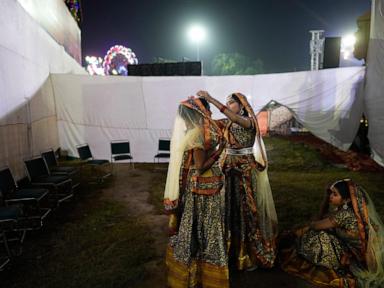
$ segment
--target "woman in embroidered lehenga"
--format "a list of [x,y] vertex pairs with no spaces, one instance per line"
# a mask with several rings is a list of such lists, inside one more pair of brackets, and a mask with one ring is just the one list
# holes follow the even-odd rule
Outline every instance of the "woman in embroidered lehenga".
[[218,159],[224,147],[221,131],[212,120],[209,105],[204,99],[190,98],[179,105],[171,141],[171,156],[168,171],[164,199],[165,208],[169,215],[169,222],[170,236],[166,259],[168,274],[168,280],[167,287],[177,288],[188,287],[224,288],[229,287],[229,277],[225,237],[224,216],[223,184],[224,178],[218,163]]
[[[320,220],[314,222],[282,237],[281,242],[281,252],[280,256],[283,270],[296,275],[320,287],[384,287],[384,227],[376,211],[372,201],[364,190],[349,179],[345,179],[336,182],[329,187],[320,213]],[[329,210],[330,203],[333,208]]]
[[225,175],[226,203],[225,213],[226,225],[226,237],[229,250],[229,261],[236,266],[238,270],[252,271],[258,267],[271,268],[274,264],[276,256],[277,217],[267,172],[267,158],[263,141],[261,137],[256,116],[244,95],[239,93],[230,94],[227,98],[227,107],[211,96],[205,91],[199,91],[197,95],[204,98],[218,108],[228,118],[215,121],[222,130],[227,143],[222,162],[222,168]]

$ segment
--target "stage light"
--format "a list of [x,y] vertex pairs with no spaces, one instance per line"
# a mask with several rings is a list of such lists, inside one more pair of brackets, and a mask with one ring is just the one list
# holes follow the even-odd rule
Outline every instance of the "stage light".
[[206,31],[202,26],[198,25],[194,25],[190,27],[188,31],[188,35],[191,41],[198,44],[205,40],[206,36]]
[[341,53],[344,59],[349,59],[353,57],[354,46],[356,42],[356,37],[352,34],[351,34],[343,37],[342,36],[341,45]]
[[200,25],[195,24],[190,27],[188,31],[188,36],[191,41],[192,42],[196,45],[197,51],[197,61],[200,61],[200,44],[205,40],[206,36],[206,31],[204,27]]

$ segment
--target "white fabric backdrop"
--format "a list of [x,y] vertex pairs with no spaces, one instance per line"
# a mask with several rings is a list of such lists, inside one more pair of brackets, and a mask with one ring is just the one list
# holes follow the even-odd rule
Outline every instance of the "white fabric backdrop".
[[[98,77],[58,74],[48,78],[49,73],[85,74],[84,69],[72,58],[50,36],[20,5],[16,0],[0,0],[0,98],[0,166],[9,165],[18,178],[24,175],[22,159],[39,153],[44,149],[61,146],[77,156],[75,145],[85,142],[89,142],[96,157],[110,158],[109,142],[113,140],[126,139],[130,140],[135,160],[139,162],[152,161],[157,149],[158,138],[169,138],[175,112],[179,101],[201,89],[206,89],[214,96],[223,101],[227,94],[238,91],[248,95],[255,110],[259,110],[272,99],[290,108],[305,127],[322,139],[344,150],[349,147],[356,132],[363,106],[369,120],[369,137],[376,161],[384,166],[383,132],[384,90],[384,39],[383,0],[372,1],[372,21],[367,73],[365,101],[357,91],[364,74],[364,68],[358,67],[317,71],[249,76],[200,77]],[[215,110],[214,117],[220,118],[220,113]]]
[[81,63],[81,32],[77,24],[63,0],[17,0],[27,13],[60,45],[64,47],[65,51],[80,63]]
[[[131,143],[131,149],[136,162],[151,162],[157,151],[158,138],[170,138],[175,113],[179,102],[201,89],[205,89],[223,102],[227,94],[238,91],[244,93],[257,111],[273,100],[289,108],[300,122],[315,135],[343,150],[348,149],[356,135],[363,108],[360,90],[365,71],[364,67],[352,67],[315,71],[249,76],[193,77],[124,77],[110,76],[104,77],[69,75],[51,75],[56,104],[60,144],[63,149],[69,150],[71,155],[77,156],[76,145],[89,142],[94,157],[110,159],[110,141],[128,139]],[[213,117],[221,117],[219,112],[215,109]]]
[[370,35],[370,39],[368,51],[366,83],[365,98],[365,112],[368,118],[369,124],[369,129],[368,136],[374,159],[384,167],[384,0],[372,0],[371,28]]
[[[52,86],[44,85],[48,78],[50,73],[85,73],[84,69],[72,58],[64,50],[40,25],[37,21],[30,16],[16,0],[0,0],[0,7],[0,134],[0,167],[8,164],[17,178],[24,176],[23,159],[38,154],[43,150],[50,147],[57,148],[59,144],[56,119],[56,114]],[[64,24],[56,23],[65,30],[67,21],[75,22],[69,14]],[[39,6],[40,1],[28,1],[29,7]],[[50,18],[55,19],[55,10],[50,10]]]

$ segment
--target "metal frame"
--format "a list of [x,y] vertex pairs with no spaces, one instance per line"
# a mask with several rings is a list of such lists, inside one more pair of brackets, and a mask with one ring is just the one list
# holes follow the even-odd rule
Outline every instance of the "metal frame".
[[[133,169],[134,169],[133,157],[131,153],[131,148],[130,141],[126,140],[114,140],[110,142],[111,154],[111,163],[113,163],[119,161],[123,161],[121,160],[116,160],[115,161],[114,156],[119,155],[126,155],[131,157],[131,159],[122,159],[125,160],[129,160],[129,162]],[[112,147],[113,144],[118,144],[121,143],[128,143],[129,147],[129,153],[125,153],[113,154]]]
[[[14,226],[18,225],[18,216],[17,219],[11,218],[5,218],[0,220],[0,243],[4,245],[4,250],[5,248],[6,255],[2,257],[0,264],[0,271],[4,270],[5,266],[10,263],[14,256],[20,256],[22,252],[22,243],[24,242],[26,234],[26,230],[24,229],[17,230]],[[9,242],[18,242],[19,245],[17,253],[12,253],[12,252],[9,246]],[[8,238],[5,234],[9,232],[22,233],[18,237]],[[6,209],[9,207],[2,207],[2,209]]]
[[160,159],[168,159],[171,157],[157,157],[159,154],[164,153],[171,155],[170,154],[170,149],[168,150],[161,150],[159,149],[160,143],[160,141],[168,141],[170,144],[171,140],[172,139],[166,138],[159,138],[158,141],[158,149],[157,153],[154,157],[154,163],[156,163],[156,157],[158,161],[157,163],[160,163]]
[[[98,164],[90,163],[90,161],[95,160],[103,160],[105,159],[95,159],[93,156],[92,152],[88,143],[82,143],[84,144],[76,145],[76,146],[80,159],[84,161],[83,165],[88,165],[91,167],[92,171],[95,171],[98,176],[96,176],[97,182],[97,183],[101,183],[104,182],[104,179],[110,177],[112,174],[112,166],[111,162],[108,161],[110,160],[106,160],[107,161],[106,163]],[[92,156],[86,159],[81,159],[80,154],[78,149],[86,146],[88,146],[91,155]],[[100,169],[98,173],[97,172],[98,169],[95,168],[100,167],[107,165],[107,164],[110,165],[110,172],[107,172],[102,175],[101,174]]]
[[[22,191],[24,189],[19,189],[18,185],[13,176],[12,172],[8,166],[0,167],[0,173],[8,169],[13,186],[14,191],[3,191],[3,198],[5,206],[10,206],[14,204],[21,204],[28,208],[31,206],[40,214],[36,215],[31,215],[19,217],[20,223],[23,224],[18,226],[23,227],[22,230],[35,230],[40,229],[43,225],[43,220],[48,216],[52,209],[45,207],[40,207],[40,201],[49,194],[49,189],[38,198],[33,197],[23,198],[11,198],[13,197],[8,198],[8,196],[18,191]],[[27,225],[31,222],[36,223],[38,221],[39,225]]]
[[[69,200],[73,197],[72,188],[72,180],[69,178],[56,184],[57,183],[49,182],[37,182],[33,181],[32,176],[31,178],[30,172],[27,166],[27,161],[32,161],[40,158],[44,162],[46,170],[48,174],[44,174],[48,176],[52,175],[50,174],[49,173],[49,169],[43,157],[41,156],[37,156],[29,159],[24,159],[24,164],[26,169],[27,175],[30,181],[32,186],[39,187],[47,188],[56,198],[53,200],[56,200],[58,205],[65,201]],[[59,193],[59,188],[64,186],[70,184],[71,189],[70,189],[69,193]],[[61,175],[57,175],[55,176],[59,176]]]
[[43,154],[52,153],[54,157],[55,161],[55,167],[60,167],[60,166],[57,160],[56,155],[53,148],[46,150],[41,152],[41,156],[44,160],[50,174],[55,175],[59,175],[68,176],[71,180],[72,178],[72,190],[74,190],[79,187],[80,183],[81,182],[75,182],[73,181],[75,177],[74,176],[78,173],[80,173],[79,169],[75,168],[77,167],[67,166],[74,169],[73,172],[57,171],[51,171],[51,169],[48,164],[45,157],[44,158]]

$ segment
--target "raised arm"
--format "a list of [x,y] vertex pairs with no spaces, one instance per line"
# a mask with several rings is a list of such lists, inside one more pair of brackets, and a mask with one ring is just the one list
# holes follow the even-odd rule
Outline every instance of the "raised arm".
[[228,117],[232,122],[236,123],[245,128],[251,128],[252,126],[252,122],[249,118],[243,117],[235,113],[230,110],[223,104],[211,96],[210,95],[207,91],[200,91],[196,94],[199,96],[205,99],[210,103],[217,107],[220,111],[222,113]]

